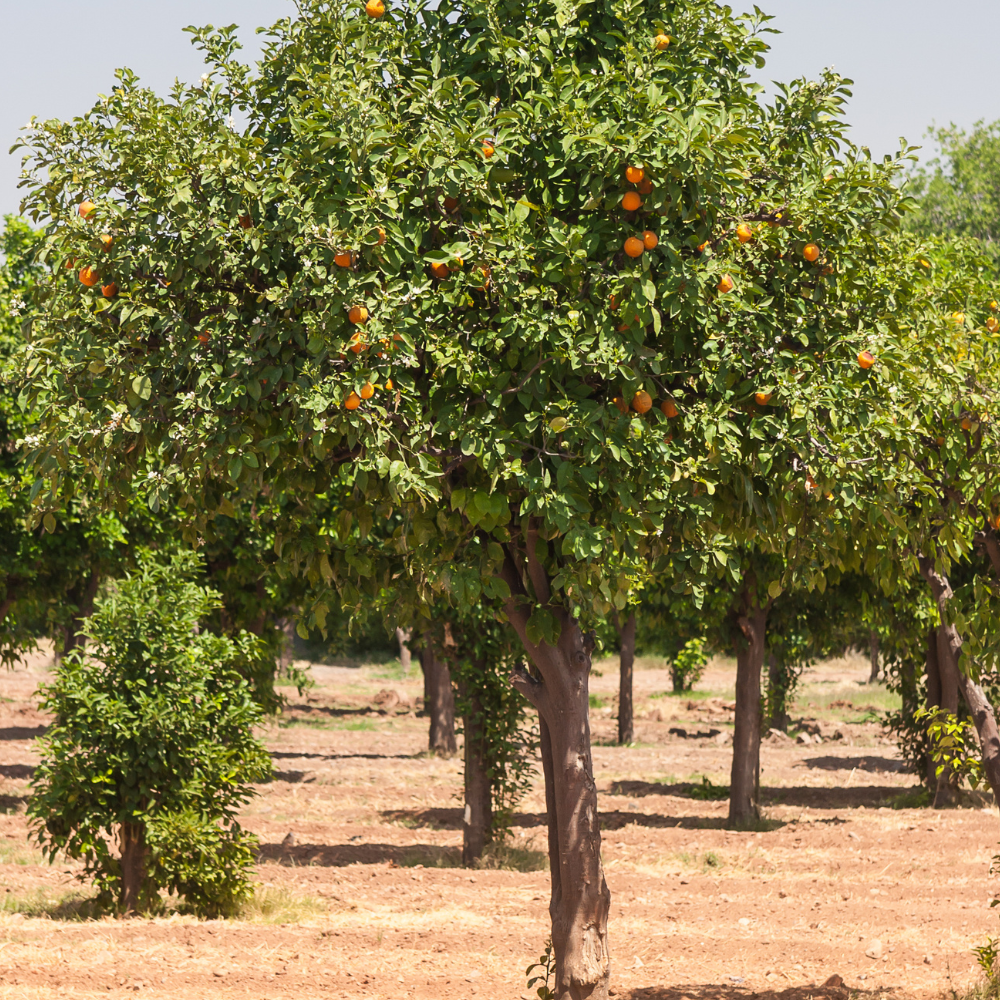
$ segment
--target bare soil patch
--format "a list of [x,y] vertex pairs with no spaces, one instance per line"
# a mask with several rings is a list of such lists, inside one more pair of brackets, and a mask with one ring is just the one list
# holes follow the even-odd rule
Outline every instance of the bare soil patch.
[[[761,749],[766,822],[756,833],[724,830],[727,802],[710,796],[729,779],[733,664],[717,660],[692,696],[673,697],[664,669],[636,670],[637,742],[632,748],[614,746],[616,663],[603,662],[593,683],[595,758],[612,913],[613,988],[617,997],[680,1000],[847,998],[850,992],[925,997],[962,989],[978,977],[970,948],[998,929],[990,904],[998,885],[987,874],[998,831],[995,807],[939,812],[912,806],[915,783],[874,719],[893,700],[882,688],[866,686],[867,660],[829,661],[804,678],[795,716],[809,743],[772,735]],[[396,667],[314,667],[317,686],[302,697],[290,691],[290,708],[266,732],[278,772],[243,817],[261,841],[259,905],[243,920],[201,922],[186,916],[127,921],[73,919],[73,898],[85,893],[68,861],[48,866],[27,839],[24,805],[36,755],[31,741],[47,724],[31,698],[48,665],[42,657],[0,679],[0,997],[34,998],[142,995],[161,997],[526,998],[524,968],[540,954],[547,934],[548,872],[457,869],[461,836],[461,762],[424,755],[427,723],[412,710],[421,691],[418,672],[402,678]],[[544,849],[544,797],[538,780],[516,819],[514,845],[528,868]],[[836,973],[844,987],[822,985]]]

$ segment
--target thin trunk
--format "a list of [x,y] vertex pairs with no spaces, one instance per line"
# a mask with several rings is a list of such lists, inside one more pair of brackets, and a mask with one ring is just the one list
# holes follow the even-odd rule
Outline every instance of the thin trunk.
[[470,868],[483,854],[484,850],[492,835],[492,799],[490,778],[487,772],[484,740],[485,732],[482,703],[476,690],[464,684],[462,691],[462,699],[467,709],[463,716],[464,734],[464,788],[465,798],[462,859],[465,866]]
[[[938,648],[938,628],[933,628],[928,632],[925,664],[926,686],[926,709],[934,716],[941,705],[941,678],[939,669]],[[936,774],[937,766],[932,758],[928,756],[926,782],[927,786],[932,789],[936,787],[937,779]]]
[[736,703],[728,826],[737,828],[752,825],[760,818],[759,797],[761,716],[761,676],[764,660],[767,618],[770,602],[763,606],[759,604],[756,592],[756,583],[751,579],[746,585],[742,612],[736,620],[743,638],[738,640],[737,654]]
[[633,610],[620,632],[620,673],[618,715],[618,744],[623,745],[634,742],[633,676],[636,630],[636,616]]
[[131,915],[137,911],[141,900],[141,894],[146,875],[146,862],[147,848],[145,840],[145,826],[140,823],[124,823],[120,825],[121,875],[121,886],[120,907],[124,914]]
[[92,570],[90,577],[78,598],[72,602],[76,605],[77,610],[65,630],[65,639],[62,654],[63,658],[68,655],[74,650],[83,646],[85,637],[80,631],[83,622],[92,615],[94,604],[101,578],[99,570],[95,566]]
[[868,683],[873,684],[877,683],[880,670],[880,642],[878,632],[872,628],[870,631],[870,674]]
[[420,654],[420,662],[424,677],[425,693],[425,709],[430,717],[429,740],[429,748],[431,752],[446,756],[454,755],[457,751],[457,743],[455,733],[455,708],[450,671],[446,663],[436,656],[435,651],[427,639]]
[[[951,716],[957,717],[959,704],[958,663],[952,652],[946,626],[942,623],[937,630],[936,640],[941,688],[940,706],[941,710]],[[935,796],[933,804],[934,808],[949,808],[958,804],[958,781],[949,767],[942,766],[937,776]]]
[[787,682],[783,665],[773,651],[768,653],[767,659],[768,665],[768,702],[770,710],[770,716],[768,720],[768,727],[782,731],[787,731],[789,720],[787,710]]
[[523,578],[510,556],[505,563],[503,577],[513,596],[505,603],[508,616],[539,676],[517,669],[511,681],[538,710],[546,797],[552,891],[550,906],[555,974],[554,993],[557,1000],[608,1000],[610,966],[607,931],[610,897],[601,862],[597,791],[593,775],[589,720],[589,679],[593,638],[583,634],[576,619],[564,608],[552,601],[547,579],[536,559],[535,534],[528,529],[525,549],[529,574],[537,600],[556,618],[560,629],[557,645],[532,642],[526,633],[529,615]]
[[400,651],[400,662],[404,675],[408,674],[411,668],[412,662],[412,658],[411,651],[408,644],[412,634],[411,630],[397,627],[395,632]]

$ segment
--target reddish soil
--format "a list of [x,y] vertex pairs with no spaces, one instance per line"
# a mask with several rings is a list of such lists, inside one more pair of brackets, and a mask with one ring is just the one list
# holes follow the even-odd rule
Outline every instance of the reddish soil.
[[[73,919],[69,899],[84,893],[68,861],[48,867],[28,841],[23,808],[36,753],[31,741],[47,721],[33,706],[32,693],[46,671],[41,661],[0,678],[0,997],[33,998],[135,995],[177,998],[527,998],[524,968],[540,954],[547,934],[547,871],[459,869],[461,763],[424,756],[426,721],[401,704],[384,713],[374,709],[381,688],[416,698],[419,674],[400,680],[388,668],[314,668],[318,685],[303,698],[291,691],[289,711],[266,731],[277,774],[243,816],[261,842],[258,903],[240,920],[199,921],[185,915],[126,921]],[[716,663],[699,686],[716,698],[662,697],[670,682],[663,670],[637,670],[638,741],[634,747],[614,747],[614,663],[605,662],[594,686],[595,768],[601,796],[605,865],[613,898],[611,932],[614,996],[702,1000],[827,997],[888,991],[902,997],[925,997],[963,990],[978,977],[971,949],[998,928],[989,904],[997,887],[987,872],[998,834],[996,809],[894,808],[915,784],[865,705],[888,705],[884,690],[862,686],[866,664],[860,658],[826,664],[805,679],[796,718],[827,738],[804,745],[774,736],[764,744],[762,778],[768,823],[756,834],[725,831],[726,802],[690,797],[706,775],[715,785],[728,783],[732,664]],[[521,862],[539,861],[544,838],[542,790],[537,782],[516,818],[514,841]],[[821,986],[836,973],[845,987]]]

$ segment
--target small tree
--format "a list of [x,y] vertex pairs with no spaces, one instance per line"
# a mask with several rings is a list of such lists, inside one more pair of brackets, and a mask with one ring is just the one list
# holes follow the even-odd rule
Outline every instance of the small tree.
[[[193,581],[200,564],[195,556],[185,552],[160,563],[144,552],[136,573],[119,582],[84,625],[88,652],[74,650],[63,663],[56,681],[42,689],[43,705],[56,719],[41,743],[42,755],[29,808],[39,841],[53,860],[59,851],[85,862],[84,875],[98,885],[104,905],[116,900],[126,914],[150,904],[159,889],[184,895],[189,906],[211,915],[231,911],[248,893],[254,838],[240,829],[235,811],[253,795],[251,784],[271,775],[268,755],[251,730],[263,715],[239,669],[258,654],[258,640],[243,632],[231,639],[201,632],[199,622],[219,607],[219,595]],[[111,843],[118,838],[120,856],[113,856]]]

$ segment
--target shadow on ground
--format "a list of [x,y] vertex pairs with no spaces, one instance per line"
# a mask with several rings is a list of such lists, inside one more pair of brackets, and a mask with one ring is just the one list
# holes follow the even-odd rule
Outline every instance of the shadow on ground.
[[7,741],[28,740],[43,736],[46,734],[48,726],[40,726],[34,727],[16,727],[0,728],[0,741]]
[[834,770],[860,770],[870,772],[895,773],[912,773],[912,768],[907,762],[895,759],[875,756],[850,757],[825,756],[805,759],[804,764],[811,769]]
[[459,867],[461,863],[461,853],[459,849],[426,844],[399,845],[376,843],[367,843],[332,845],[305,844],[287,848],[280,844],[269,843],[259,845],[257,861],[275,863],[290,867],[299,866],[342,867],[353,864],[393,864],[400,867],[410,867],[420,864],[426,867]]
[[16,764],[10,765],[0,765],[0,777],[10,779],[31,779],[35,772],[35,767],[30,765]]
[[[666,814],[645,815],[627,811],[612,810],[599,812],[601,830],[618,830],[630,824],[648,828],[721,829],[725,823],[725,817],[674,816]],[[414,829],[421,828],[439,830],[461,830],[463,826],[463,811],[458,808],[431,808],[412,810],[386,810],[379,814],[384,822],[393,823]],[[516,813],[512,819],[512,826],[522,828],[544,828],[547,822],[545,814],[537,813],[532,814]]]
[[751,991],[738,985],[718,985],[707,984],[686,986],[682,988],[662,987],[651,987],[628,991],[618,991],[616,996],[622,1000],[689,1000],[743,1000],[752,996],[756,1000],[845,1000],[849,997],[891,996],[894,991],[890,988],[873,991],[849,989],[845,986],[833,987],[815,985],[776,990]]

